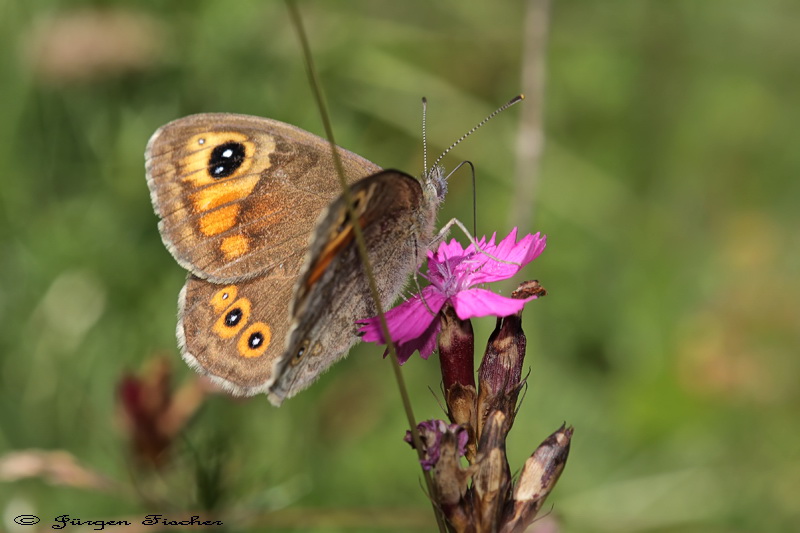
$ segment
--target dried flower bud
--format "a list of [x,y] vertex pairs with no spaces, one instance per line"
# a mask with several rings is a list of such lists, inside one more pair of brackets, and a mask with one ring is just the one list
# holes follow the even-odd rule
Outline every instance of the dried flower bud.
[[202,403],[208,388],[202,380],[194,379],[173,393],[171,386],[171,368],[166,359],[159,357],[150,361],[141,376],[125,375],[118,385],[118,398],[122,423],[131,441],[134,455],[141,463],[156,467],[164,466],[168,449],[175,438]]
[[140,461],[158,466],[163,463],[164,453],[170,443],[170,439],[160,427],[163,414],[167,410],[170,397],[170,386],[171,370],[166,360],[160,358],[150,362],[142,377],[125,374],[118,386],[118,394],[123,422],[132,442],[134,456]]
[[513,423],[518,395],[521,388],[521,373],[526,347],[526,338],[521,327],[521,318],[515,314],[511,316],[497,319],[497,326],[491,335],[478,373],[479,379],[479,389],[477,411],[478,437],[482,435],[486,417],[493,411],[498,410],[504,413],[508,431]]
[[[426,471],[436,467],[440,460],[443,449],[449,447],[454,449],[456,458],[463,456],[465,451],[467,440],[467,434],[464,428],[456,424],[449,424],[441,420],[428,420],[418,424],[417,428],[424,450],[424,459],[420,462]],[[413,438],[410,431],[407,431],[404,440],[414,448]]]
[[513,507],[509,510],[501,531],[505,533],[519,532],[523,531],[530,525],[559,478],[564,468],[568,457],[573,428],[563,426],[543,442],[526,462],[520,475],[514,491]]
[[521,283],[511,294],[512,298],[519,299],[525,299],[534,296],[538,298],[548,295],[547,292],[541,284],[536,280],[529,280]]
[[[471,519],[468,511],[469,506],[464,497],[469,479],[472,474],[473,467],[466,469],[461,468],[459,458],[464,455],[467,442],[468,434],[464,427],[454,424],[448,424],[441,420],[430,420],[418,424],[417,428],[424,450],[424,459],[420,462],[425,470],[433,470],[433,481],[438,505],[449,522],[459,531],[466,531]],[[404,440],[414,447],[411,431],[407,431]]]
[[[487,415],[494,410],[500,410],[506,415],[507,433],[513,423],[516,412],[516,404],[523,382],[521,377],[526,348],[526,338],[521,326],[521,311],[513,315],[498,318],[496,327],[490,337],[479,371],[478,420],[478,439]],[[537,281],[525,281],[512,293],[512,297],[520,299],[543,296],[546,292]]]
[[500,520],[511,490],[511,475],[505,451],[505,442],[507,434],[506,415],[500,411],[493,411],[488,417],[478,447],[478,457],[476,463],[477,470],[473,477],[473,488],[474,494],[473,503],[479,531],[494,531]]
[[469,434],[466,456],[470,464],[474,461],[476,453],[476,404],[477,394],[474,375],[474,336],[470,320],[460,320],[451,304],[446,304],[440,313],[441,331],[439,338],[439,351],[445,399],[448,410],[448,416],[453,423],[463,425]]

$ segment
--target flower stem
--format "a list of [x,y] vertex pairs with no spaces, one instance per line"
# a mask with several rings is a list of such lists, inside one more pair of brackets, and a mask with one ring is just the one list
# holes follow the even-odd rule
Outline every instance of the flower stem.
[[[318,106],[326,134],[330,144],[335,165],[342,189],[350,220],[357,220],[358,216],[355,212],[351,191],[346,181],[340,156],[337,149],[324,97],[315,70],[309,44],[299,11],[293,0],[286,0],[286,4],[301,45],[311,88]],[[395,347],[392,341],[369,260],[361,227],[357,223],[352,226],[359,254],[368,280],[370,292],[376,307],[384,337],[388,341],[387,345],[393,362],[393,368],[411,433],[420,461],[424,458],[423,447],[416,426],[416,421],[401,371]],[[437,500],[434,486],[429,472],[422,470],[432,504],[439,531],[445,533],[446,529],[443,516],[435,503]]]

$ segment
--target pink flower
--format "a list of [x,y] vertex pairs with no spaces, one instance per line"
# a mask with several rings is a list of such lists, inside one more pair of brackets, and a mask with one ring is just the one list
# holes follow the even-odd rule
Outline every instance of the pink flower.
[[[428,251],[428,284],[420,293],[385,313],[391,337],[397,347],[399,362],[404,364],[417,349],[425,360],[434,350],[441,323],[437,315],[446,302],[450,302],[461,320],[477,317],[490,316],[506,317],[521,310],[526,302],[536,298],[516,299],[504,297],[476,285],[506,279],[512,276],[541,253],[546,246],[546,236],[528,234],[516,243],[517,228],[514,228],[508,236],[495,245],[495,234],[487,242],[485,236],[477,242],[480,252],[472,244],[465,249],[454,239],[448,243],[442,243],[436,252]],[[378,316],[357,322],[362,326],[359,332],[364,341],[385,344]]]

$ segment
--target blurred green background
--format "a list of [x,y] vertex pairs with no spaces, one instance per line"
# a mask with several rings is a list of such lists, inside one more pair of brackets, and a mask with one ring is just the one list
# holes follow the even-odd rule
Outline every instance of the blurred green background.
[[[545,508],[563,532],[734,532],[795,531],[800,520],[800,231],[800,77],[800,4],[790,0],[730,1],[554,1],[550,14],[543,97],[546,142],[541,168],[520,168],[520,117],[537,114],[523,103],[495,119],[451,153],[448,168],[467,158],[478,167],[478,232],[505,232],[527,216],[524,231],[547,233],[547,251],[516,279],[539,279],[551,294],[525,309],[530,384],[508,444],[512,469],[519,468],[538,443],[565,420],[577,428],[567,469]],[[67,513],[83,519],[131,518],[154,512],[212,509],[234,530],[402,531],[435,528],[413,453],[401,439],[407,426],[388,363],[375,346],[361,346],[310,389],[275,410],[263,396],[243,401],[212,394],[171,448],[170,463],[159,473],[148,473],[132,462],[115,392],[125,371],[140,372],[153,357],[163,354],[173,364],[175,385],[195,379],[178,355],[174,335],[177,294],[186,275],[162,246],[144,177],[143,152],[148,137],[163,123],[194,112],[227,111],[272,117],[323,133],[295,35],[282,2],[3,1],[0,12],[0,159],[3,168],[0,192],[0,451],[63,450],[123,488],[99,491],[0,473],[1,530],[49,530],[49,517]],[[527,3],[361,1],[300,3],[339,144],[385,167],[421,172],[420,97],[428,97],[431,152],[439,152],[486,114],[525,88],[521,73],[537,56],[525,51]],[[436,357],[404,366],[418,420],[442,417]],[[472,191],[467,172],[456,174],[440,219],[470,220]],[[10,518],[25,513],[41,515],[39,529],[14,526]],[[478,346],[487,339],[494,321],[475,321]],[[536,181],[533,198],[520,193]]]

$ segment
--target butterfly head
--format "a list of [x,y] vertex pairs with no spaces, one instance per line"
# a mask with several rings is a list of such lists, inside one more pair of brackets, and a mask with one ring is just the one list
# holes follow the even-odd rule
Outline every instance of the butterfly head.
[[427,170],[423,176],[422,184],[425,197],[428,204],[437,206],[442,203],[447,193],[447,177],[444,167],[440,165],[434,165],[431,169]]

